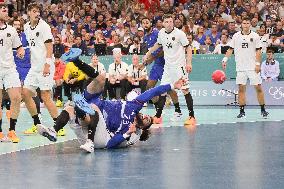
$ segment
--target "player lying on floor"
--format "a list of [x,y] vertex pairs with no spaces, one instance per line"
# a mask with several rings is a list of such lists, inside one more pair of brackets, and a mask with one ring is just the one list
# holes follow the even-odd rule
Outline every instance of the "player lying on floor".
[[[92,82],[86,87],[82,98],[76,97],[74,113],[78,118],[83,118],[90,121],[86,124],[83,124],[78,121],[81,126],[87,125],[89,130],[88,139],[83,146],[92,146],[88,149],[94,148],[93,139],[98,134],[96,130],[98,123],[103,123],[102,119],[104,119],[104,123],[111,136],[105,145],[106,148],[116,148],[123,142],[130,137],[131,134],[134,133],[134,127],[142,130],[142,133],[148,130],[152,124],[153,118],[148,115],[144,115],[138,112],[143,108],[144,103],[148,101],[154,97],[174,89],[179,89],[184,85],[185,81],[181,79],[173,84],[162,85],[146,91],[130,101],[118,101],[102,100],[100,96],[103,90],[105,78],[97,73],[92,67],[78,59],[80,54],[78,49],[72,49],[64,55],[66,61],[71,61],[82,71],[91,78],[94,78]],[[67,124],[70,119],[70,116],[68,112],[63,110],[57,120],[53,128],[48,128],[41,125],[38,126],[39,133],[46,137],[52,141],[56,141],[56,131],[63,128]],[[88,117],[94,117],[91,119]]]

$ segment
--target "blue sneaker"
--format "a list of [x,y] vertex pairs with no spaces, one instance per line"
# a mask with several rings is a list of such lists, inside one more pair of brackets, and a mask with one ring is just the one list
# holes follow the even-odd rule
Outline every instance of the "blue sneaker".
[[90,104],[87,103],[84,97],[80,94],[76,94],[75,96],[74,94],[74,100],[73,100],[75,104],[75,106],[76,106],[84,112],[90,115],[95,115],[95,111],[93,109]]
[[82,54],[82,50],[78,48],[71,48],[68,52],[64,53],[61,57],[61,60],[65,62],[66,63],[71,62],[76,59]]

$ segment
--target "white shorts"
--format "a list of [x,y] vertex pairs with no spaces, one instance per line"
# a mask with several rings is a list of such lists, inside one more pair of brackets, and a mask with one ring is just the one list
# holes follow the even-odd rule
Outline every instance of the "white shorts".
[[[188,72],[187,74],[185,66],[179,66],[181,67],[171,68],[164,67],[164,70],[161,81],[161,85],[169,84],[173,84],[181,78],[185,78],[188,79]],[[188,83],[186,86],[183,86],[183,89],[188,89],[189,87]]]
[[21,83],[19,78],[19,74],[15,68],[0,68],[0,89],[3,89],[3,84],[5,88],[6,89],[18,87],[21,87]]
[[260,73],[256,73],[256,72],[252,70],[250,71],[237,71],[236,84],[246,85],[248,78],[250,81],[250,85],[258,85],[262,83],[262,79],[261,78]]
[[[99,112],[99,121],[97,126],[96,131],[94,138],[94,147],[97,149],[106,148],[108,142],[112,137],[114,135],[107,130],[104,118],[101,112]],[[88,137],[88,128],[86,127],[81,127],[80,125],[76,124],[75,125],[75,120],[71,120],[69,121],[70,127],[75,133],[80,144],[85,144],[86,141]],[[134,144],[139,140],[140,136],[140,134],[132,134],[130,139],[131,140],[122,142],[118,147],[120,148],[123,147],[127,147]]]
[[32,70],[31,69],[28,73],[24,82],[24,88],[26,88],[30,89],[34,91],[38,88],[40,88],[40,90],[52,90],[52,89],[54,85],[55,84],[53,79],[54,75],[54,71],[52,70],[50,70],[50,75],[45,77],[44,77],[42,72],[36,72]]

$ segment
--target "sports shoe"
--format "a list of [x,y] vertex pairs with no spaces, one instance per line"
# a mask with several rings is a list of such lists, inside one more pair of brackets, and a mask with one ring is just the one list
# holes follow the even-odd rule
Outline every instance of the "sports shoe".
[[89,139],[87,139],[86,143],[80,146],[80,148],[85,150],[85,151],[90,153],[94,152],[94,143]]
[[182,114],[183,113],[175,112],[173,116],[173,117],[170,118],[170,121],[174,122],[179,121],[181,120]]
[[10,120],[11,116],[11,111],[9,110],[6,111],[6,116],[7,120]]
[[56,102],[56,107],[62,107],[63,106],[63,102],[62,101],[58,99]]
[[71,48],[68,52],[64,53],[61,57],[61,60],[66,63],[70,62],[76,59],[81,55],[82,51],[81,49],[77,48]]
[[236,117],[239,118],[245,118],[245,112],[240,112],[238,116]]
[[162,117],[159,118],[155,116],[153,118],[153,124],[162,124]]
[[8,139],[14,143],[18,143],[20,140],[16,135],[15,131],[14,130],[10,130],[12,131],[9,131],[7,135]]
[[24,131],[24,134],[31,135],[32,134],[36,134],[37,132],[37,127],[34,125],[32,125],[32,127]]
[[65,136],[66,134],[65,129],[64,128],[60,129],[57,133],[57,136]]
[[265,111],[261,111],[261,114],[264,119],[267,119],[269,114],[268,112],[264,110]]
[[37,127],[36,125],[39,134],[49,139],[50,141],[55,142],[57,141],[57,137],[56,136],[57,134],[55,130],[53,129],[55,128],[51,128],[45,127],[45,126],[41,124],[37,124]]
[[9,140],[1,131],[0,134],[0,142],[9,142]]
[[192,126],[196,125],[196,121],[195,117],[191,116],[184,122],[184,125],[194,125]]

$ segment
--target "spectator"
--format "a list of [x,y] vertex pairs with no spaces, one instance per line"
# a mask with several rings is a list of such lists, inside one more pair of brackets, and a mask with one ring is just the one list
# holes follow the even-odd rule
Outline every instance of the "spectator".
[[268,45],[269,39],[269,34],[265,34],[266,29],[265,25],[262,25],[258,31],[258,33],[260,37],[261,44],[262,50],[261,48],[262,53],[266,53]]
[[213,52],[213,54],[226,54],[227,50],[229,49],[228,40],[228,36],[224,34],[221,35],[221,40],[219,44],[217,44]]
[[283,25],[281,21],[277,21],[275,31],[274,29],[274,33],[279,40],[282,40],[284,38],[284,34]]
[[99,14],[97,20],[96,29],[98,30],[102,30],[106,29],[107,26],[105,22],[104,21],[104,16],[101,14]]
[[66,66],[63,77],[64,81],[63,83],[64,89],[64,93],[66,97],[67,95],[68,100],[72,101],[72,91],[80,92],[82,93],[84,88],[85,74],[75,66],[73,62],[69,62]]
[[115,29],[112,27],[112,23],[111,19],[110,19],[106,21],[106,27],[107,25],[106,29],[103,30],[102,33],[103,31],[103,36],[106,38],[110,38],[111,34],[111,32]]
[[141,46],[140,41],[141,41],[139,37],[137,36],[138,37],[134,37],[133,43],[130,47],[129,50],[129,54],[139,54],[141,53],[140,49],[141,51]]
[[195,40],[201,44],[201,45],[205,45],[205,41],[206,37],[204,33],[204,27],[203,26],[199,26],[197,30],[197,35],[195,36]]
[[128,66],[125,62],[121,61],[121,56],[122,56],[120,48],[114,48],[113,51],[114,63],[110,64],[108,72],[109,74],[109,82],[108,86],[109,96],[110,99],[116,99],[116,89],[120,87],[120,98],[125,100],[127,87],[127,78]]
[[53,56],[55,56],[55,60],[54,65],[55,63],[55,69],[54,76],[53,78],[55,82],[54,93],[54,99],[56,99],[56,106],[58,107],[62,107],[63,105],[62,91],[63,81],[63,77],[65,70],[65,65],[60,59],[61,55],[57,53]]
[[67,36],[67,35],[72,34],[73,35],[74,34],[74,30],[71,29],[71,24],[69,21],[66,25],[66,27],[67,28],[63,29],[62,28],[61,35],[63,41],[66,40]]
[[65,53],[65,48],[63,44],[62,45],[60,37],[56,36],[54,39],[53,49],[53,53],[58,55],[60,58],[62,54]]
[[274,59],[274,54],[273,50],[267,50],[267,58],[266,60],[262,62],[261,69],[261,76],[264,81],[268,81],[269,82],[273,81],[277,81],[280,73],[279,63],[278,61]]
[[270,39],[268,41],[268,47],[272,49],[273,49],[273,51],[278,53],[279,52],[280,54],[281,50],[281,42],[277,37],[275,33],[274,33],[270,35]]
[[209,36],[213,45],[216,45],[216,42],[220,39],[221,35],[220,31],[219,33],[218,31],[217,24],[214,24],[214,22],[211,26],[211,34],[209,34]]
[[192,53],[195,54],[199,54],[200,49],[200,45],[198,41],[197,43],[196,39],[195,41],[193,35],[194,34],[191,33],[187,34],[187,38],[189,42],[190,46],[191,44],[192,49]]
[[92,37],[96,36],[95,35],[96,29],[97,31],[96,26],[96,20],[92,20],[89,28],[89,32]]
[[237,32],[236,29],[235,20],[229,20],[228,29],[228,35],[230,36],[228,36],[231,40],[232,38],[232,36]]
[[258,19],[256,18],[252,18],[251,23],[251,30],[255,32],[257,32],[258,31],[260,27],[258,25]]
[[212,42],[210,36],[206,36],[205,43],[205,45],[201,45],[200,48],[200,54],[212,54],[214,50],[214,46],[215,47]]
[[197,34],[197,30],[199,26],[194,24],[194,22],[193,17],[189,17],[189,18],[186,25],[183,26],[183,31],[186,33],[193,33],[195,35]]
[[82,40],[82,36],[81,35],[77,35],[75,39],[75,44],[73,44],[72,48],[80,48],[82,51],[82,55],[86,55],[87,51],[87,46],[86,45]]
[[133,89],[135,88],[139,88],[141,89],[141,93],[145,92],[147,83],[147,71],[145,67],[143,68],[145,69],[141,70],[139,68],[139,56],[136,54],[135,53],[132,57],[132,66],[131,64],[128,68],[128,75],[127,79],[129,83],[128,84],[127,89],[128,87],[127,92],[129,92]]

